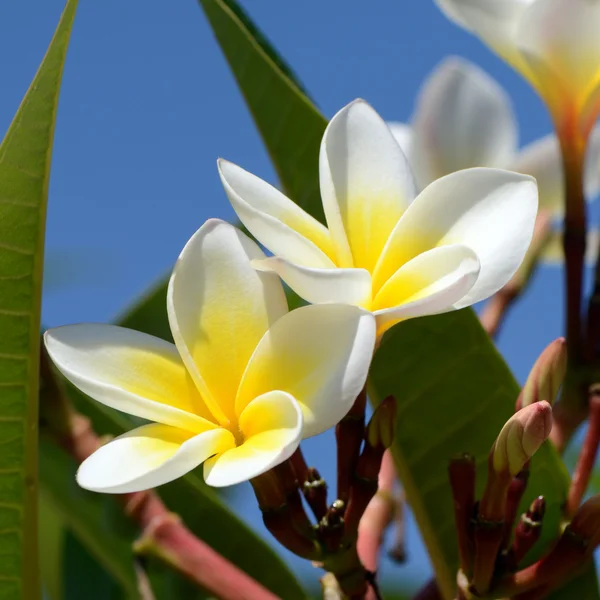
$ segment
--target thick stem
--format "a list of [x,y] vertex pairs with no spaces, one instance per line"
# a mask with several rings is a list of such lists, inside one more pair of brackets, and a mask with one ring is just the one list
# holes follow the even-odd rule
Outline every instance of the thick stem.
[[564,448],[575,430],[585,417],[580,384],[576,375],[585,357],[585,344],[583,338],[581,308],[587,227],[584,191],[584,165],[587,140],[579,128],[577,111],[573,110],[556,126],[560,143],[565,184],[565,212],[563,242],[565,259],[566,291],[566,334],[569,357],[569,365],[561,402],[562,415],[558,421],[557,429],[559,445]]
[[589,419],[587,431],[573,476],[565,511],[568,518],[572,517],[578,509],[589,483],[590,478],[592,473],[600,441],[600,386],[594,386],[590,389],[589,404]]
[[337,498],[347,504],[349,498],[351,485],[358,460],[365,429],[365,415],[367,395],[365,387],[357,397],[351,409],[336,427],[337,467]]

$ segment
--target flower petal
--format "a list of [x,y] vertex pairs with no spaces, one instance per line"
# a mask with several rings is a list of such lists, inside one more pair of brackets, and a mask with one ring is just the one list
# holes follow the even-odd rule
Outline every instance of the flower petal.
[[558,108],[570,99],[579,101],[580,109],[600,82],[600,37],[598,33],[600,26],[600,3],[588,0],[545,0],[532,2],[522,14],[516,35],[516,42],[532,70],[536,72],[546,101]]
[[332,427],[347,413],[365,383],[375,343],[375,320],[371,314],[359,308],[346,305],[322,304],[299,308],[286,315],[273,325],[261,341],[249,363],[241,384],[236,403],[238,413],[245,408],[251,400],[273,389],[282,390],[292,395],[300,404],[304,417],[304,437],[315,435]]
[[273,253],[301,265],[326,268],[334,266],[335,253],[329,232],[324,226],[275,188],[257,177],[230,162],[220,159],[218,163],[219,173],[227,195],[239,218],[256,239]]
[[[511,167],[516,171],[533,176],[538,183],[540,209],[547,209],[556,217],[563,216],[565,209],[564,184],[563,169],[560,149],[558,141],[554,134],[550,134],[540,139],[535,141],[523,148]],[[594,200],[600,192],[600,128],[595,128],[590,135],[586,157],[585,172],[585,195],[588,202]]]
[[515,43],[515,39],[521,18],[525,9],[536,0],[435,0],[436,3],[449,18],[458,24],[474,33],[506,60],[522,72],[528,70]]
[[386,122],[395,139],[410,164],[414,167],[411,157],[412,155],[412,146],[414,139],[414,133],[412,127],[406,123],[398,122]]
[[132,330],[112,325],[98,324],[80,324],[60,327],[46,331],[44,341],[51,359],[64,376],[79,389],[94,399],[110,407],[138,417],[197,432],[216,427],[209,412],[188,373],[174,345],[158,338]]
[[371,301],[371,277],[369,272],[364,269],[348,269],[340,268],[326,269],[310,268],[296,265],[281,258],[273,257],[251,263],[255,268],[262,271],[272,271],[278,274],[288,286],[302,298],[311,304],[334,303],[351,304],[368,308]]
[[479,261],[476,254],[469,247],[458,245],[447,245],[424,252],[402,266],[386,283],[378,293],[373,303],[373,309],[377,319],[378,336],[397,322],[409,318],[441,313],[454,309],[454,305],[460,301],[473,287],[480,271]]
[[291,395],[281,391],[271,391],[252,400],[241,413],[239,419],[239,426],[245,441],[240,445],[210,459],[204,464],[204,476],[207,484],[218,487],[236,484],[253,478],[267,471],[289,458],[297,448],[302,437],[303,418],[299,405]]
[[89,490],[108,493],[131,493],[159,486],[182,476],[195,468],[212,455],[223,452],[235,445],[234,437],[228,430],[219,428],[196,435],[176,428],[158,424],[149,424],[130,431],[101,447],[82,463],[77,474],[77,480],[80,486]]
[[415,194],[415,186],[408,162],[390,130],[375,110],[362,100],[356,100],[336,114],[330,122],[323,137],[320,154],[320,182],[324,209],[330,231],[336,247],[338,267],[373,268],[389,234]]
[[452,56],[440,64],[425,83],[419,96],[413,122],[414,135],[412,164],[418,184],[422,189],[436,179],[458,170],[478,166],[505,167],[514,155],[517,143],[517,127],[509,98],[497,82],[472,63]]
[[498,169],[475,168],[457,172],[437,180],[428,186],[415,200],[396,227],[383,253],[374,275],[374,290],[379,290],[398,268],[419,254],[435,247],[450,244],[459,244],[467,246],[475,252],[480,262],[481,270],[476,283],[468,294],[458,303],[456,307],[468,306],[493,294],[510,279],[522,261],[531,240],[537,212],[537,188],[534,178]]
[[167,297],[168,315],[175,342],[182,357],[211,411],[222,424],[234,417],[234,402],[238,386],[249,359],[259,341],[272,323],[288,311],[283,287],[275,274],[257,272],[250,264],[251,259],[266,258],[259,247],[243,233],[229,224],[218,220],[208,220],[191,238],[181,253],[170,280]]

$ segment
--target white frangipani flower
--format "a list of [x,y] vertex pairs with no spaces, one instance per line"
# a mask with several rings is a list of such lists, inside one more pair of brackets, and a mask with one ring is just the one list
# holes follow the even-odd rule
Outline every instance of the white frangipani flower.
[[266,258],[255,242],[227,223],[211,219],[191,238],[180,255],[169,284],[167,308],[175,345],[142,333],[110,325],[84,324],[55,328],[45,333],[45,346],[57,367],[77,388],[106,405],[150,421],[103,446],[82,463],[76,477],[81,486],[91,490],[117,493],[138,491],[166,483],[204,463],[204,478],[210,486],[228,486],[257,476],[290,457],[302,439],[334,426],[348,411],[365,382],[375,343],[375,319],[366,311],[346,305],[307,306],[289,313],[282,285],[276,275],[253,270],[251,261]]
[[584,133],[589,132],[600,108],[600,1],[596,0],[435,0],[441,9],[454,21],[477,36],[529,80],[548,105],[559,128],[576,126]]
[[[508,95],[496,81],[475,65],[463,59],[451,57],[442,62],[425,81],[418,98],[410,125],[402,123],[389,123],[390,128],[404,151],[414,171],[419,187],[423,188],[434,180],[456,171],[476,166],[505,168],[536,177],[539,189],[539,207],[548,211],[555,217],[561,216],[565,210],[564,179],[559,143],[555,135],[547,135],[517,151],[517,124]],[[600,128],[594,128],[588,145],[585,176],[586,196],[591,201],[600,193]]]
[[387,125],[367,103],[358,99],[340,111],[330,122],[323,137],[320,156],[320,180],[322,200],[328,228],[322,225],[272,186],[227,161],[219,160],[219,170],[227,194],[240,219],[248,229],[275,256],[254,263],[258,269],[275,271],[304,299],[312,303],[340,302],[361,306],[376,314],[379,335],[395,323],[407,318],[444,312],[468,306],[493,294],[507,282],[521,263],[531,239],[537,208],[537,189],[534,178],[502,170],[479,168],[457,172],[431,183],[417,197],[411,170],[403,153]]

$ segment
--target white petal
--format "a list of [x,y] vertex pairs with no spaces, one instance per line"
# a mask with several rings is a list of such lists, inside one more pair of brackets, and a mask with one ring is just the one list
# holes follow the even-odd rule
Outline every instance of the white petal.
[[191,238],[181,253],[170,280],[167,297],[168,314],[173,336],[182,357],[215,417],[223,424],[234,416],[234,402],[238,386],[249,359],[259,341],[272,323],[287,312],[287,304],[281,282],[274,273],[258,273],[249,263],[253,259],[266,258],[256,243],[230,224],[217,220],[208,220]]
[[522,66],[522,59],[516,46],[515,39],[522,15],[525,9],[537,0],[435,0],[436,4],[445,12],[447,16],[460,25],[471,31],[512,64],[518,68]]
[[159,424],[149,424],[130,431],[101,447],[82,463],[77,474],[77,481],[81,487],[94,491],[109,493],[131,493],[156,487],[180,477],[192,470],[214,454],[223,452],[235,444],[233,436],[229,431],[220,428],[195,435],[179,429]]
[[475,168],[453,173],[430,184],[414,201],[394,230],[374,274],[374,290],[378,290],[400,266],[419,254],[435,247],[450,244],[459,244],[467,246],[475,252],[480,262],[481,271],[475,285],[456,307],[465,307],[490,296],[507,283],[521,263],[531,240],[537,212],[537,187],[532,177],[497,169]]
[[[533,176],[538,183],[540,209],[549,210],[556,218],[564,215],[565,205],[563,168],[558,140],[554,134],[550,134],[540,139],[535,141],[523,148],[511,167],[516,171]],[[600,128],[595,128],[590,135],[586,157],[585,172],[585,190],[586,200],[590,202],[595,199],[600,192]]]
[[324,209],[330,231],[336,247],[338,266],[372,269],[393,227],[415,195],[415,186],[408,162],[388,127],[375,110],[362,100],[357,100],[345,107],[334,116],[326,129],[321,146],[320,157],[320,182]]
[[402,266],[382,288],[374,300],[373,309],[377,319],[378,336],[398,321],[409,318],[442,313],[452,310],[472,288],[476,282],[480,269],[479,261],[475,253],[469,247],[458,245],[449,245],[433,249],[419,255]]
[[272,186],[234,164],[224,160],[218,160],[219,173],[227,195],[239,218],[256,239],[272,253],[302,265],[325,268],[335,266],[332,261],[335,257],[333,246],[329,232],[324,226]]
[[539,0],[531,3],[521,16],[516,37],[516,41],[522,53],[538,77],[542,93],[553,108],[560,110],[565,103],[575,100],[581,107],[600,82],[600,37],[598,33],[600,26],[600,3],[594,0]]
[[405,123],[399,122],[387,122],[387,124],[394,137],[411,166],[413,166],[411,160],[414,137],[413,131],[411,126]]
[[292,395],[301,406],[304,417],[304,437],[315,435],[332,427],[347,413],[365,383],[375,343],[375,319],[370,313],[355,307],[346,305],[322,304],[299,308],[281,318],[269,331],[261,341],[249,364],[241,384],[236,406],[240,411],[255,397],[272,390],[282,390]]
[[204,463],[204,476],[207,484],[218,487],[233,485],[253,478],[267,471],[286,460],[293,454],[302,438],[302,427],[303,423],[302,412],[298,404],[293,397],[283,391],[272,391],[252,400],[240,414],[239,425],[245,441],[240,445],[214,457]]
[[419,186],[423,188],[436,179],[458,170],[479,166],[494,167],[505,167],[515,154],[517,140],[517,127],[509,98],[497,82],[473,64],[453,56],[443,61],[425,83],[419,96],[413,122],[414,139],[412,164]]
[[371,301],[371,277],[369,272],[364,269],[339,268],[327,269],[310,268],[296,265],[283,259],[274,257],[252,262],[253,266],[259,270],[276,272],[290,288],[306,301],[312,304],[331,303],[340,303],[368,307]]
[[63,375],[85,394],[110,407],[138,417],[198,432],[215,427],[210,414],[188,373],[174,345],[153,336],[117,326],[101,324],[77,324],[47,330],[44,336],[45,345],[52,360]]
[[539,207],[551,211],[552,215],[559,216],[564,213],[564,185],[563,170],[558,140],[554,134],[550,134],[524,147],[511,167],[516,171],[533,176],[537,180],[539,195]]

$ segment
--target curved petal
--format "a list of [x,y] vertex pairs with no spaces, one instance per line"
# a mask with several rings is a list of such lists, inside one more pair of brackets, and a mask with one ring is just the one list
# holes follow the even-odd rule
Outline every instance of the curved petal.
[[[523,55],[540,80],[541,88],[549,92],[544,94],[546,102],[553,104],[554,110],[565,104],[565,99],[578,100],[580,109],[600,82],[600,37],[598,33],[600,26],[600,3],[587,0],[545,0],[533,2],[522,13],[516,35],[516,42]],[[556,95],[556,87],[560,88],[560,94]]]
[[108,493],[130,493],[144,490],[164,484],[184,475],[199,465],[212,455],[223,452],[235,445],[234,437],[228,430],[219,428],[196,435],[176,428],[157,424],[149,424],[130,431],[101,447],[82,463],[77,473],[77,481],[80,486],[89,490]]
[[412,151],[412,146],[414,139],[414,134],[411,126],[405,123],[399,122],[388,122],[386,123],[395,139],[411,166],[414,166],[411,159]]
[[[560,147],[555,134],[550,134],[540,139],[535,141],[523,148],[512,165],[513,170],[533,176],[537,180],[539,195],[539,207],[550,211],[553,216],[558,217],[563,216],[565,209],[564,184],[563,170]],[[592,132],[589,139],[586,157],[585,172],[585,195],[588,202],[594,200],[600,192],[600,128],[596,127]]]
[[322,304],[299,308],[281,318],[267,333],[261,341],[249,363],[241,384],[235,408],[240,411],[254,398],[273,389],[282,390],[292,395],[299,403],[304,416],[304,437],[315,435],[333,427],[347,412],[365,383],[375,344],[375,320],[371,314],[359,308],[346,305]]
[[112,325],[98,324],[79,324],[50,329],[44,335],[44,342],[51,359],[64,376],[79,389],[92,398],[110,407],[135,416],[195,432],[200,432],[216,427],[209,412],[188,373],[174,345],[158,338],[132,330]]
[[536,0],[435,0],[436,3],[449,18],[458,24],[474,33],[506,60],[519,70],[527,74],[528,68],[520,54],[515,42],[518,29],[524,10]]
[[220,159],[218,163],[219,174],[228,197],[239,218],[256,239],[274,254],[301,265],[326,268],[334,266],[333,260],[335,255],[329,231],[324,226],[275,188],[262,180],[230,162]]
[[243,443],[211,458],[204,465],[204,476],[207,484],[217,487],[232,485],[251,479],[267,471],[286,460],[293,454],[302,438],[302,427],[303,423],[302,412],[298,404],[293,397],[283,391],[271,391],[256,398],[249,403],[239,416],[239,427],[244,439]]
[[320,182],[324,209],[330,231],[336,247],[338,266],[372,269],[393,227],[415,195],[415,186],[408,162],[390,130],[375,110],[362,100],[356,100],[337,113],[328,125],[322,141],[320,155]]
[[324,269],[310,268],[296,265],[280,258],[274,257],[252,262],[255,268],[262,271],[272,271],[278,274],[288,286],[302,298],[311,304],[334,303],[351,304],[368,308],[371,301],[371,277],[369,272],[364,269],[346,269],[342,268]]
[[537,188],[534,178],[498,169],[474,168],[454,173],[433,182],[417,198],[406,212],[392,234],[374,274],[374,290],[379,290],[398,268],[419,254],[435,247],[450,244],[459,244],[467,246],[475,252],[480,262],[481,271],[476,283],[468,294],[458,303],[456,307],[468,306],[493,294],[510,279],[522,261],[531,240],[537,212]]
[[209,220],[189,239],[178,260],[169,283],[167,298],[168,315],[175,342],[184,361],[215,418],[225,425],[234,415],[234,402],[238,386],[249,359],[259,341],[272,323],[288,311],[283,289],[278,277],[270,273],[258,273],[250,264],[251,259],[266,258],[259,247],[243,233],[229,224],[218,220]]
[[539,207],[550,211],[555,217],[564,214],[564,183],[563,170],[559,145],[555,134],[550,134],[524,147],[511,167],[516,171],[533,176],[537,180],[539,196]]
[[469,247],[458,245],[450,245],[432,249],[419,255],[402,266],[386,283],[378,293],[373,303],[373,308],[377,321],[378,336],[397,322],[409,318],[441,313],[454,309],[454,305],[460,301],[474,286],[480,271],[479,261],[476,254]]
[[423,188],[436,179],[458,170],[479,166],[490,167],[505,167],[515,154],[517,142],[517,127],[509,98],[497,82],[472,63],[452,56],[440,64],[425,83],[419,96],[413,122],[414,139],[412,164],[419,186]]

